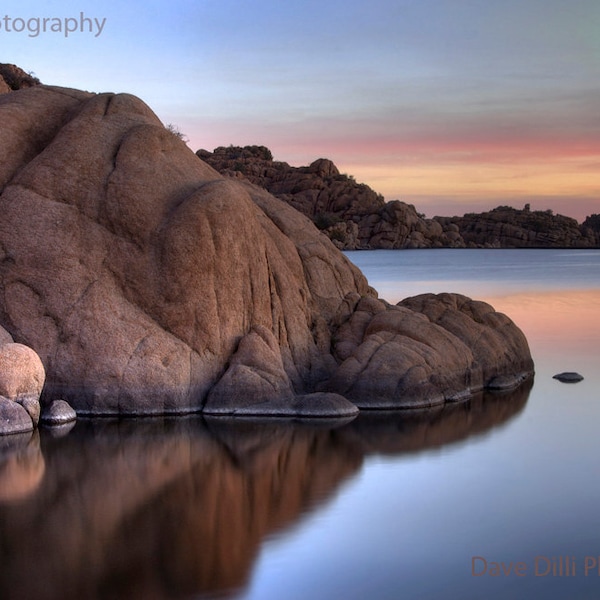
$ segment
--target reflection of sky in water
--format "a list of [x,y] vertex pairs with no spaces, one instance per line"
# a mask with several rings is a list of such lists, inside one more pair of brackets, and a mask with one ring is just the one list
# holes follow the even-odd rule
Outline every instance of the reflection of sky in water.
[[[374,275],[363,265],[373,284],[382,289],[376,279],[404,290],[462,292],[488,302],[511,317],[527,334],[537,368],[533,389],[523,388],[511,395],[493,395],[440,409],[443,415],[373,412],[329,431],[328,425],[210,419],[81,420],[65,437],[43,435],[0,440],[0,595],[51,600],[63,598],[117,597],[134,596],[192,598],[192,591],[237,588],[243,599],[326,600],[480,598],[596,598],[600,576],[585,578],[581,573],[584,556],[600,556],[600,468],[598,458],[600,331],[600,252],[467,251],[377,252],[356,253],[363,262],[379,265]],[[491,561],[525,561],[531,568],[536,556],[574,556],[581,572],[578,578],[475,578],[470,575],[471,557],[480,555]],[[586,379],[569,386],[552,379],[553,373],[577,369]],[[392,272],[404,260],[402,283],[385,271],[386,259]],[[519,277],[497,277],[514,270]],[[27,577],[34,563],[37,577]]]
[[408,296],[429,292],[455,292],[474,297],[503,295],[527,290],[531,291],[577,289],[591,289],[600,287],[600,250],[563,250],[434,250],[374,251],[357,251],[345,253],[367,276],[371,285],[378,290],[380,296],[390,302],[396,302]]
[[[528,338],[536,365],[536,380],[524,410],[509,422],[479,437],[411,456],[371,457],[334,503],[312,515],[292,538],[277,539],[265,544],[251,587],[242,598],[256,599],[283,592],[290,600],[304,598],[474,598],[541,597],[553,599],[595,597],[600,577],[583,577],[583,557],[600,555],[600,470],[598,459],[600,409],[597,392],[600,381],[600,251],[427,251],[352,252],[347,255],[363,270],[382,298],[392,302],[417,293],[456,291],[491,303],[496,309],[509,315],[523,330]],[[493,561],[525,561],[529,567],[528,577],[471,577],[471,557],[478,555]],[[537,556],[575,556],[579,577],[534,577],[532,567]],[[568,369],[581,372],[586,380],[573,386],[556,382],[551,375]]]

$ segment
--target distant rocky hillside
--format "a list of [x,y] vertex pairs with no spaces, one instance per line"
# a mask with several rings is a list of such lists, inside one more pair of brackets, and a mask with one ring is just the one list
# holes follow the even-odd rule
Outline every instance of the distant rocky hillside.
[[337,246],[344,249],[389,248],[463,247],[464,243],[455,224],[444,225],[434,220],[425,218],[417,213],[414,206],[399,201],[385,202],[383,197],[364,184],[357,183],[353,177],[341,173],[329,159],[318,159],[306,167],[292,167],[287,163],[273,160],[270,150],[263,146],[253,146],[239,147],[218,147],[212,153],[205,150],[198,150],[197,155],[225,176],[245,179],[265,189],[312,219],[319,229],[324,230]]
[[0,93],[4,93],[34,86],[40,84],[40,80],[13,64],[0,63]]
[[555,214],[550,210],[532,212],[527,204],[523,209],[517,209],[507,206],[501,206],[484,213],[469,213],[461,217],[435,217],[445,227],[452,224],[457,226],[467,246],[507,248],[543,248],[547,247],[588,248],[600,246],[600,215],[590,216],[581,226],[575,219],[559,214]]
[[309,217],[341,249],[463,247],[518,248],[533,247],[556,247],[587,248],[600,246],[600,215],[592,215],[581,226],[574,219],[546,211],[531,211],[528,206],[521,210],[508,207],[499,207],[489,212],[467,214],[462,217],[436,217],[429,219],[418,213],[414,206],[397,200],[387,202],[367,185],[356,182],[352,176],[341,174],[331,160],[321,158],[304,167],[292,167],[287,162],[274,161],[270,150],[263,146],[230,146],[216,148],[212,153],[205,150],[197,150],[198,157],[226,176],[244,179],[267,190]]

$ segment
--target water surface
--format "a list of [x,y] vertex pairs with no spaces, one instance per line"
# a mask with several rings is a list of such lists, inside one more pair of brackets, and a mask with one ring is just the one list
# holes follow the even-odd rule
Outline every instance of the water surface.
[[[353,252],[347,255],[363,269],[382,297],[391,302],[422,292],[453,291],[486,300],[513,318],[528,336],[536,367],[535,381],[510,394],[480,394],[467,402],[423,412],[361,414],[354,422],[266,422],[200,418],[79,421],[70,432],[38,431],[32,436],[11,436],[0,441],[0,597],[9,599],[186,598],[286,599],[596,598],[600,583],[600,571],[589,566],[600,554],[600,465],[598,461],[600,298],[600,251],[430,250]],[[525,563],[525,575],[479,576],[484,560],[506,564]],[[586,377],[580,384],[560,384],[552,374],[575,369]]]

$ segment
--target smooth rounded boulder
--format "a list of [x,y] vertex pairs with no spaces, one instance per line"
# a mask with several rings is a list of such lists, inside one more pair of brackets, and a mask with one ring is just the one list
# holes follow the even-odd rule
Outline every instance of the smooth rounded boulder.
[[32,348],[18,343],[5,343],[0,346],[0,395],[10,400],[17,401],[27,398],[38,400],[42,391],[45,380],[45,370],[40,358]]

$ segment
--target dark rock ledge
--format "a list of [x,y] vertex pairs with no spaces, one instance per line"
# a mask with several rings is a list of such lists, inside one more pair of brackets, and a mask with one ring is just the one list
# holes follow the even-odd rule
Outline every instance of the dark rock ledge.
[[[68,402],[79,415],[141,415],[190,413],[298,416],[350,416],[360,408],[421,407],[459,400],[483,388],[505,387],[532,374],[533,365],[526,340],[516,325],[489,305],[452,294],[418,296],[392,306],[379,299],[359,270],[302,213],[248,182],[226,179],[196,157],[180,139],[165,128],[142,100],[126,94],[92,94],[76,90],[39,85],[0,95],[3,142],[0,146],[0,323],[12,338],[3,348],[30,348],[41,362],[28,353],[23,364],[45,370],[44,380],[14,366],[40,397],[41,413],[59,398]],[[32,410],[22,403],[18,414],[32,420]]]

